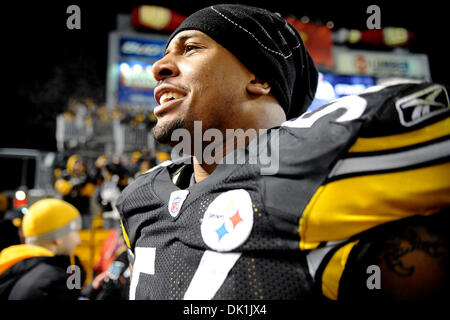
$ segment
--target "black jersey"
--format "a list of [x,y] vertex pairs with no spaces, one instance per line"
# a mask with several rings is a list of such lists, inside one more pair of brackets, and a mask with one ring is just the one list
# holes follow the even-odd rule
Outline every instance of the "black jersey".
[[[362,95],[344,97],[262,134],[247,147],[229,154],[207,179],[183,189],[173,183],[171,172],[187,166],[177,161],[168,161],[141,176],[124,190],[117,203],[128,244],[135,256],[130,298],[143,299],[299,299],[312,297],[315,274],[324,262],[327,253],[354,236],[379,225],[415,215],[431,215],[450,205],[450,127],[448,94],[446,88],[438,84],[420,83],[373,88]],[[333,281],[343,272],[338,269],[337,275],[329,272],[321,279]],[[344,261],[351,247],[346,245],[338,262]],[[328,295],[332,298],[334,289],[332,284]]]

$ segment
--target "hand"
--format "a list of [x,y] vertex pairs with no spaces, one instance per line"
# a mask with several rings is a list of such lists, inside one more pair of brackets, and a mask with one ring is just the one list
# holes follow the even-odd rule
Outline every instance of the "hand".
[[105,278],[108,276],[107,271],[106,271],[97,275],[92,282],[92,286],[94,290],[98,290],[101,286],[103,283]]

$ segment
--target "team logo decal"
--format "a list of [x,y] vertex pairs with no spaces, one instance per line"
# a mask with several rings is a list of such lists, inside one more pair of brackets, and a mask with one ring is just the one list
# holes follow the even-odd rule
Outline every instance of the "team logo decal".
[[176,217],[180,211],[183,203],[190,191],[186,190],[178,190],[171,193],[168,205],[168,209],[170,214],[172,217]]
[[401,124],[406,127],[410,127],[437,115],[450,110],[448,94],[444,86],[434,85],[425,89],[402,98],[396,102],[396,107]]
[[204,242],[211,248],[218,251],[231,251],[244,243],[250,234],[253,226],[253,215],[252,202],[250,196],[247,191],[240,189],[226,192],[218,196],[208,207],[204,215],[201,226],[201,232]]

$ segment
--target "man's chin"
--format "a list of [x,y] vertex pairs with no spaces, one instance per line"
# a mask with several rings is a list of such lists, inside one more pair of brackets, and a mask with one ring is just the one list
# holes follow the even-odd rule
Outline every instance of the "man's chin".
[[179,119],[164,123],[160,123],[158,122],[152,130],[152,133],[156,141],[157,141],[162,144],[167,144],[171,145],[176,143],[178,141],[173,141],[172,139],[172,135],[175,130],[184,127],[184,121],[182,120]]

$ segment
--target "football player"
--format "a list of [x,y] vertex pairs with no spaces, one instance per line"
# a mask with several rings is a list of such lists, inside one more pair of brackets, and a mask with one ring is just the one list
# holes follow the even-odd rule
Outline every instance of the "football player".
[[188,156],[167,161],[143,174],[124,190],[117,203],[127,244],[132,255],[133,269],[130,291],[130,299],[308,299],[322,297],[337,299],[360,297],[393,298],[411,298],[438,296],[448,288],[448,243],[444,231],[450,199],[450,127],[448,93],[444,86],[428,83],[412,83],[375,87],[361,95],[344,97],[309,113],[304,113],[314,96],[317,83],[317,71],[298,33],[281,17],[262,9],[239,5],[218,5],[203,9],[188,17],[170,37],[164,57],[153,65],[153,73],[158,82],[154,95],[159,104],[154,111],[158,121],[153,132],[157,140],[171,144],[176,149],[180,137],[188,138],[190,148],[181,148]]

